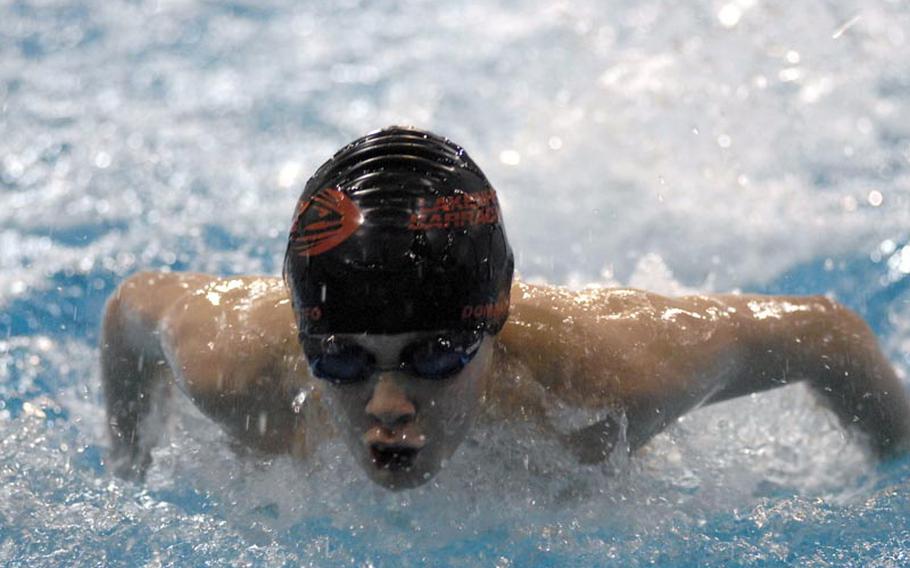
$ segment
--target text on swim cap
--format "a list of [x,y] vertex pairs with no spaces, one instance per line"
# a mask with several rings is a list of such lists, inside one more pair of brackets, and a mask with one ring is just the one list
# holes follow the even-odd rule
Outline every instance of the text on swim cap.
[[417,213],[412,214],[408,227],[411,230],[420,230],[456,228],[475,225],[494,224],[499,221],[499,208],[495,192],[490,190],[476,193],[437,197],[432,206],[420,208]]
[[472,305],[467,305],[462,308],[461,320],[475,319],[480,320],[497,320],[506,315],[509,309],[509,302],[508,298],[502,298],[495,303],[491,303]]

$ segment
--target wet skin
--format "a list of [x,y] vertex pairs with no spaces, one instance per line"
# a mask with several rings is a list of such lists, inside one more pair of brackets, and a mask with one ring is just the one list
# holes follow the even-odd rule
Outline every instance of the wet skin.
[[[398,370],[376,372],[366,380],[337,385],[325,382],[322,389],[323,397],[350,450],[371,479],[389,488],[404,488],[419,485],[437,473],[444,460],[449,459],[465,437],[476,414],[483,376],[488,373],[492,352],[492,338],[484,337],[476,356],[458,373],[448,378],[434,379],[411,376]],[[395,368],[404,349],[415,342],[434,338],[439,333],[413,333],[387,336],[353,335],[335,335],[361,347],[376,357],[377,367],[387,369]]]
[[107,304],[102,333],[101,361],[114,471],[126,477],[141,477],[149,464],[154,429],[141,427],[155,402],[163,400],[173,383],[241,444],[265,453],[289,453],[304,460],[321,441],[340,434],[371,480],[394,490],[426,483],[455,451],[476,419],[520,421],[559,438],[584,463],[600,462],[614,449],[617,428],[608,420],[566,428],[555,408],[598,414],[603,409],[623,412],[628,420],[628,444],[634,451],[686,412],[703,405],[804,380],[847,426],[859,432],[874,454],[884,457],[904,451],[910,438],[910,414],[906,395],[871,331],[858,316],[824,297],[780,297],[725,295],[668,298],[638,290],[601,288],[572,291],[557,287],[514,284],[509,321],[497,337],[486,336],[477,355],[455,377],[433,380],[411,376],[396,369],[402,350],[427,334],[343,336],[374,355],[381,370],[356,385],[334,385],[312,377],[298,341],[295,320],[282,280],[260,276],[219,279],[209,275],[139,273],[123,283]]

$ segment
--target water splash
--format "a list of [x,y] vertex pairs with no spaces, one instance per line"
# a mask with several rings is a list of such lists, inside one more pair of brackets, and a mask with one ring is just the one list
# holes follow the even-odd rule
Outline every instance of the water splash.
[[[299,182],[338,147],[369,129],[399,122],[432,128],[466,145],[496,185],[524,277],[580,285],[604,279],[671,292],[736,288],[835,293],[870,318],[905,376],[909,359],[904,261],[908,208],[907,72],[892,62],[910,59],[910,14],[901,3],[823,2],[593,2],[394,3],[188,2],[21,2],[9,5],[0,21],[4,45],[0,62],[0,372],[0,562],[26,564],[209,563],[416,565],[431,562],[471,565],[588,564],[724,564],[734,555],[742,565],[907,563],[907,462],[873,470],[808,393],[797,388],[706,409],[688,417],[617,472],[577,464],[555,440],[540,439],[516,424],[478,433],[431,484],[413,493],[390,495],[370,485],[340,446],[326,445],[310,463],[236,455],[225,435],[184,401],[178,401],[145,486],[123,483],[105,473],[105,433],[94,349],[102,301],[123,276],[141,268],[277,274]],[[879,261],[841,263],[877,250]]]

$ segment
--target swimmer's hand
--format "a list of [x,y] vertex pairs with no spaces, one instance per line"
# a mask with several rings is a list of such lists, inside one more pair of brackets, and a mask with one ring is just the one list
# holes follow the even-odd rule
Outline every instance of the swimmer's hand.
[[[742,368],[746,370],[713,396],[709,403],[802,380],[806,381],[810,387],[848,429],[858,432],[878,459],[886,460],[907,454],[910,450],[910,400],[892,366],[880,349],[875,335],[863,319],[851,310],[823,297],[773,299],[744,296],[740,299],[730,298],[729,303],[738,302],[737,309],[742,313],[758,312],[752,320],[738,327],[738,335],[741,342],[750,347]],[[775,317],[767,317],[766,311]]]
[[843,425],[858,432],[878,459],[888,460],[905,455],[910,451],[910,400],[892,365],[880,350],[874,333],[860,317],[849,309],[833,303],[828,312],[827,326],[821,342],[812,346],[818,362],[813,373],[806,373],[810,386],[838,417]]
[[[136,398],[126,402],[121,398],[111,397],[110,393],[115,390],[108,386],[108,432],[111,446],[107,459],[107,468],[118,477],[134,481],[144,481],[146,472],[152,462],[151,449],[157,441],[162,418],[147,401],[153,393],[159,400],[167,395],[161,392],[143,393],[135,394]],[[137,386],[131,381],[126,381],[126,386]],[[155,375],[146,375],[140,378],[155,378]]]
[[131,445],[115,443],[109,454],[107,462],[107,468],[116,476],[129,481],[136,481],[140,482],[144,481],[147,470],[152,461],[151,452],[140,448],[138,444]]
[[162,310],[177,296],[185,291],[180,283],[198,276],[191,275],[177,276],[138,273],[123,283],[109,300],[105,308],[100,344],[101,380],[104,391],[108,434],[111,445],[108,467],[115,474],[125,479],[142,480],[151,462],[151,448],[155,445],[161,428],[157,427],[163,418],[162,402],[166,401],[173,379],[161,348],[157,324]]

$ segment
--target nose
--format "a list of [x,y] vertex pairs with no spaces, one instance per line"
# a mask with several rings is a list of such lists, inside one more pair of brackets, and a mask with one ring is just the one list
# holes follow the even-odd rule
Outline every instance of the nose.
[[383,374],[378,380],[371,397],[366,407],[366,412],[383,426],[389,428],[404,425],[412,421],[416,414],[416,409],[403,388],[391,377]]

